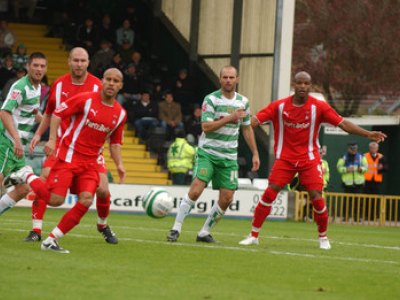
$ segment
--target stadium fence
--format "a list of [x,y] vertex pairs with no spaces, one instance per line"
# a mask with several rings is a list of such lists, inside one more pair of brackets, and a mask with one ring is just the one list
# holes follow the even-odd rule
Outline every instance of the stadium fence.
[[[400,202],[400,196],[383,195],[357,194],[325,192],[324,195],[326,202],[329,215],[329,223],[348,224],[372,225],[381,226],[400,226],[399,218]],[[307,192],[299,192],[295,191],[295,212],[294,217],[295,221],[313,222],[313,218],[312,207],[309,196]]]

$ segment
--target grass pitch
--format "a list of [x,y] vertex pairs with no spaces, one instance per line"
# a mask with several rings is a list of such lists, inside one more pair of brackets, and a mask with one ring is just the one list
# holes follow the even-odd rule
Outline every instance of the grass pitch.
[[[30,210],[25,208],[15,208],[0,216],[0,299],[219,299],[398,299],[400,294],[400,229],[375,227],[335,225],[330,226],[330,238],[333,249],[324,252],[318,248],[315,224],[267,221],[261,233],[259,246],[243,247],[237,243],[248,234],[251,220],[224,219],[217,226],[213,234],[222,243],[213,245],[195,243],[196,234],[204,222],[204,218],[188,217],[184,225],[183,232],[178,243],[166,243],[166,235],[175,220],[172,216],[157,221],[144,215],[111,214],[109,222],[121,241],[118,245],[107,245],[95,228],[96,214],[91,211],[74,230],[61,240],[60,244],[72,253],[62,254],[41,251],[39,243],[31,244],[23,241],[31,227]],[[44,230],[46,235],[57,223],[65,211],[49,209],[46,215]]]

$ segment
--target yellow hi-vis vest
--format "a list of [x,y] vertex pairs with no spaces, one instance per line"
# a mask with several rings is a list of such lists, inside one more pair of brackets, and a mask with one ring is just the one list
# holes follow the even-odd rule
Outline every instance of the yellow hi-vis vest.
[[382,182],[383,178],[382,173],[378,173],[378,164],[383,155],[381,153],[377,153],[375,160],[369,152],[365,154],[365,155],[368,165],[368,169],[366,173],[364,175],[366,181],[369,181]]
[[170,146],[167,155],[167,166],[168,170],[172,173],[186,173],[193,168],[193,164],[195,156],[196,150],[183,138],[176,138],[174,142]]

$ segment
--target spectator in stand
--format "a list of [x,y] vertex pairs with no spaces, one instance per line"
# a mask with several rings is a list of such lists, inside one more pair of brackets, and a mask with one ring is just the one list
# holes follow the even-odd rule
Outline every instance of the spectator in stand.
[[136,72],[136,68],[133,64],[129,64],[127,69],[124,75],[124,81],[123,87],[117,97],[117,101],[122,105],[128,110],[131,107],[135,106],[136,102],[142,98],[140,94],[142,90],[142,81],[140,77]]
[[14,5],[14,14],[16,21],[20,21],[24,19],[22,15],[21,14],[21,9],[26,9],[26,17],[27,21],[29,21],[33,19],[33,18],[37,3],[37,0],[15,0],[13,1]]
[[168,150],[167,157],[167,166],[168,170],[171,174],[172,180],[173,185],[184,185],[186,182],[186,178],[189,173],[193,168],[196,151],[188,142],[185,138],[185,134],[184,130],[178,130],[174,133],[176,137],[174,142],[170,146]]
[[138,19],[136,13],[135,6],[131,3],[128,4],[128,5],[124,7],[124,13],[122,20],[129,20],[132,27],[137,25],[138,21]]
[[132,62],[131,59],[131,57],[134,51],[133,47],[129,45],[129,41],[128,40],[124,40],[121,47],[120,47],[118,51],[124,64],[128,65],[128,64]]
[[187,70],[183,68],[183,69],[179,70],[178,77],[174,82],[173,87],[173,92],[176,102],[180,103],[182,107],[182,111],[185,116],[191,113],[191,108],[194,101],[194,83],[190,77]]
[[[7,81],[4,85],[1,90],[1,97],[2,99],[6,99],[8,93],[11,87],[15,82],[23,77],[27,74],[27,70],[25,68],[21,68],[16,70],[15,76],[14,76]],[[0,72],[0,80],[3,78]]]
[[100,25],[98,27],[99,35],[101,38],[110,42],[112,48],[116,47],[116,36],[114,27],[113,27],[111,22],[111,18],[109,14],[104,14],[101,21]]
[[131,56],[131,63],[133,63],[135,65],[137,72],[142,78],[147,79],[150,73],[150,68],[148,64],[142,60],[142,56],[140,52],[138,51],[134,51]]
[[24,44],[19,44],[14,54],[12,55],[13,63],[14,68],[17,69],[26,68],[26,67],[29,57],[27,54],[27,50]]
[[4,58],[4,62],[2,67],[0,67],[0,89],[2,90],[7,81],[14,77],[16,73],[16,71],[14,67],[13,66],[13,61],[11,56],[9,55],[8,55]]
[[120,70],[122,73],[125,69],[125,64],[122,60],[120,53],[116,52],[116,54],[115,52],[112,59],[111,66],[112,68],[116,68]]
[[134,124],[134,127],[137,135],[142,141],[146,140],[148,136],[147,133],[158,125],[159,121],[158,120],[158,104],[151,100],[149,91],[144,91],[142,92],[140,101],[138,101],[131,111],[128,111],[128,117],[130,122]]
[[9,1],[7,0],[0,0],[0,18],[6,18],[9,14]]
[[102,78],[103,74],[105,70],[111,67],[112,62],[115,51],[111,48],[111,44],[110,42],[106,40],[102,40],[100,44],[100,48],[93,56],[91,60],[91,64],[90,71],[96,76],[100,78]]
[[201,121],[201,115],[202,111],[200,106],[196,105],[194,109],[192,114],[185,123],[185,127],[187,135],[187,139],[190,144],[192,145],[196,145],[198,144],[198,140],[202,132]]
[[133,47],[134,42],[135,34],[132,28],[131,27],[131,23],[128,19],[124,19],[124,20],[121,27],[117,29],[116,34],[116,41],[118,46],[122,46],[124,42],[129,44],[129,47]]
[[93,19],[91,17],[87,17],[89,18],[86,18],[84,24],[82,24],[78,27],[77,32],[77,46],[79,46],[85,48],[88,52],[90,56],[92,56],[96,50],[98,42],[98,32],[94,25]]
[[8,22],[5,20],[0,20],[0,58],[2,58],[7,55],[12,54],[12,47],[14,46],[16,38],[12,31],[8,28]]
[[167,140],[172,140],[174,137],[174,133],[175,129],[185,129],[182,120],[182,116],[181,105],[174,101],[174,97],[171,91],[166,91],[164,94],[164,101],[159,103],[159,115],[160,123],[161,127],[165,129],[167,134]]
[[155,78],[153,81],[153,86],[152,99],[158,103],[160,103],[163,99],[163,85],[160,79],[159,78]]

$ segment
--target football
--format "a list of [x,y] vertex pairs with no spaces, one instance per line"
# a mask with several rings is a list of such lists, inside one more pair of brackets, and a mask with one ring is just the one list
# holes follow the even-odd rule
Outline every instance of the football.
[[153,188],[148,192],[147,192],[143,199],[143,206],[144,210],[148,216],[155,218],[162,218],[169,214],[173,207],[174,203],[172,198],[166,190],[161,188]]

